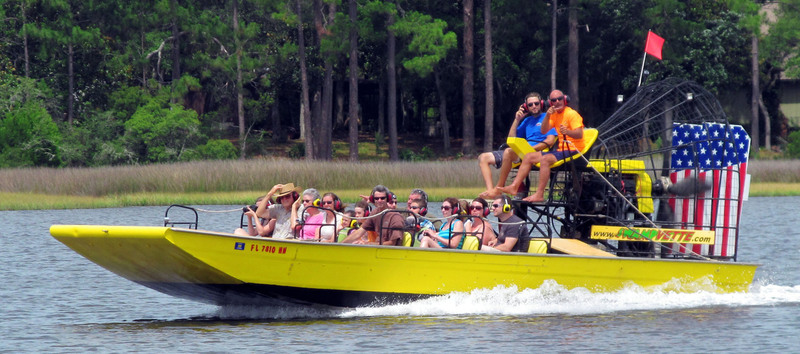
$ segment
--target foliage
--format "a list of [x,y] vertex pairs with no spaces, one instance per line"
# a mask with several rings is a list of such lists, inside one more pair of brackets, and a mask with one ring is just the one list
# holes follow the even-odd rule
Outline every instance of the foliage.
[[7,112],[0,122],[0,167],[39,166],[59,166],[61,162],[58,147],[61,140],[61,136],[57,126],[44,108],[35,101],[28,101],[20,107]]
[[293,145],[292,146],[288,152],[288,156],[291,158],[299,159],[305,156],[305,144],[303,143],[297,143]]
[[197,153],[201,159],[215,160],[234,159],[238,156],[238,152],[236,148],[229,140],[223,139],[210,139],[206,144],[197,147]]
[[[214,143],[209,147],[205,138],[247,143],[244,153],[268,154],[265,131],[279,138],[298,126],[300,78],[298,56],[298,36],[305,38],[309,87],[322,87],[326,72],[333,74],[335,104],[330,115],[348,111],[345,62],[351,23],[342,0],[300,1],[302,17],[298,17],[292,0],[237,0],[239,31],[233,29],[233,2],[192,2],[168,0],[123,2],[117,1],[7,0],[0,8],[0,116],[13,111],[16,119],[37,121],[44,114],[25,104],[35,100],[57,124],[61,138],[29,141],[32,151],[49,151],[44,142],[59,142],[50,152],[52,159],[33,158],[43,164],[78,166],[144,163],[202,158],[201,146],[224,156],[230,150]],[[533,90],[544,94],[551,87],[549,69],[555,60],[557,87],[567,84],[567,10],[576,9],[578,15],[580,108],[587,124],[598,125],[616,109],[615,95],[631,95],[636,89],[646,31],[651,29],[666,39],[663,60],[646,59],[651,81],[671,76],[689,77],[714,92],[749,88],[749,38],[758,33],[763,87],[767,87],[783,76],[800,78],[800,0],[783,0],[767,4],[777,11],[769,21],[757,12],[766,2],[747,0],[613,0],[561,2],[556,10],[550,0],[506,0],[492,3],[496,133],[504,134],[521,97]],[[437,117],[440,103],[447,99],[451,136],[458,136],[464,129],[456,102],[461,101],[463,68],[458,34],[464,31],[462,2],[441,0],[415,1],[362,0],[358,2],[359,102],[361,132],[372,138],[388,106],[378,91],[387,89],[387,33],[397,34],[398,135],[416,134]],[[482,79],[475,79],[476,135],[480,135],[483,120]],[[482,53],[483,12],[479,7],[475,13],[475,53]],[[551,58],[551,14],[556,11],[556,58]],[[777,112],[778,101],[766,99],[775,90],[763,89],[767,110]],[[341,133],[342,119],[319,131]],[[486,74],[479,54],[474,66],[478,75]],[[242,100],[244,122],[238,122],[238,97]],[[235,129],[243,126],[246,136],[236,141]],[[281,131],[272,125],[272,113],[280,121]],[[441,98],[431,72],[441,81]],[[335,13],[328,13],[328,4],[336,3]],[[71,124],[61,123],[72,114],[75,118]],[[33,137],[38,132],[24,132],[22,136]]]
[[204,138],[200,132],[200,124],[195,111],[187,110],[178,105],[169,103],[161,97],[155,97],[144,106],[139,108],[125,124],[125,139],[127,148],[134,152],[137,161],[146,162],[166,162],[183,160],[182,156],[186,151],[195,147]]
[[788,157],[795,158],[800,158],[800,130],[790,133],[788,139],[788,143],[786,149],[786,153]]

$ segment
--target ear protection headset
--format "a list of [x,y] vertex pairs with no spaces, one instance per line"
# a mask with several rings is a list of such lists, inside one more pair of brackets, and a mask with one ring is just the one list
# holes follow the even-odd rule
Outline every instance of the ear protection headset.
[[507,213],[511,211],[512,207],[509,200],[508,201],[508,197],[504,196],[501,198],[503,202],[502,211],[505,213]]
[[358,221],[354,219],[351,219],[349,226],[351,228],[355,228],[359,226],[358,223]]
[[321,204],[321,200],[322,199],[318,198],[316,199],[312,202],[312,206],[319,207]]
[[[542,112],[545,112],[552,104],[550,101],[549,96],[547,99],[543,99],[542,102]],[[564,104],[565,106],[569,106],[569,100],[570,100],[569,96],[565,94],[564,96],[563,94]]]
[[370,216],[370,214],[372,207],[368,205],[364,210],[364,217],[366,217]]
[[459,215],[461,211],[458,203],[454,203],[456,204],[451,205],[452,215]]
[[421,216],[425,216],[427,213],[428,212],[427,207],[420,207],[418,213]]
[[488,205],[483,205],[483,203],[481,203],[484,208],[483,207],[483,212],[482,214],[484,218],[488,217],[488,216],[490,213],[490,207],[489,209]]

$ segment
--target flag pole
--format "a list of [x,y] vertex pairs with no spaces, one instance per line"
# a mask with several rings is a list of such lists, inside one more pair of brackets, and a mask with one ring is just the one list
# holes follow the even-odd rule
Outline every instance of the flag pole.
[[637,86],[637,90],[641,85],[643,72],[647,54],[645,51],[643,58],[640,73],[639,81]]
[[[640,73],[639,81],[637,86],[637,90],[641,85],[642,79],[645,62],[647,54],[647,40],[646,42],[645,49],[642,62]],[[651,30],[652,29],[648,29],[648,37]]]

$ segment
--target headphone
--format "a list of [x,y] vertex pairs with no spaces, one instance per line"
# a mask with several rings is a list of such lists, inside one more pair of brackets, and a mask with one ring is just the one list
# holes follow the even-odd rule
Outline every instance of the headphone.
[[358,221],[354,219],[351,219],[349,226],[351,228],[355,228],[359,226],[358,223]]
[[365,209],[364,207],[364,217],[366,217],[370,216],[370,211],[371,213],[372,207],[369,205],[367,205]]
[[501,198],[503,202],[502,211],[505,213],[507,213],[511,211],[512,209],[512,207],[509,200],[508,201],[508,197],[504,195]]
[[[396,195],[387,189],[386,190],[386,197],[387,203],[392,200],[396,201]],[[369,201],[370,203],[375,204],[374,194],[376,191],[377,187],[372,190],[372,191],[369,197]]]
[[[333,197],[333,204],[332,209],[337,210],[337,211],[342,209],[343,205],[341,201],[338,196],[332,193],[331,192],[329,196]],[[312,204],[317,207],[320,207],[321,203],[321,199],[317,199],[316,198]]]
[[459,203],[455,203],[454,205],[451,205],[452,211],[452,215],[458,215],[462,212],[461,211]]
[[488,217],[488,216],[490,213],[490,209],[488,205],[489,204],[485,205],[483,204],[485,203],[481,203],[482,207],[483,205],[483,210],[482,214],[484,218]]
[[[542,112],[546,112],[547,109],[552,105],[550,101],[549,97],[545,100],[544,98],[542,101]],[[570,105],[569,104],[570,99],[568,95],[564,94],[563,97],[565,107]]]
[[418,213],[421,216],[425,216],[427,213],[428,212],[427,207],[420,207]]

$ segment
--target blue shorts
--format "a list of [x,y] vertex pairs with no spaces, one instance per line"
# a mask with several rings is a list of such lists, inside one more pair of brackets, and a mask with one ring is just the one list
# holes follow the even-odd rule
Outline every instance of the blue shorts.
[[550,152],[545,152],[544,151],[543,156],[548,154],[553,155],[556,157],[557,161],[565,159],[568,157],[573,156],[578,154],[578,150],[558,150],[560,151]]

